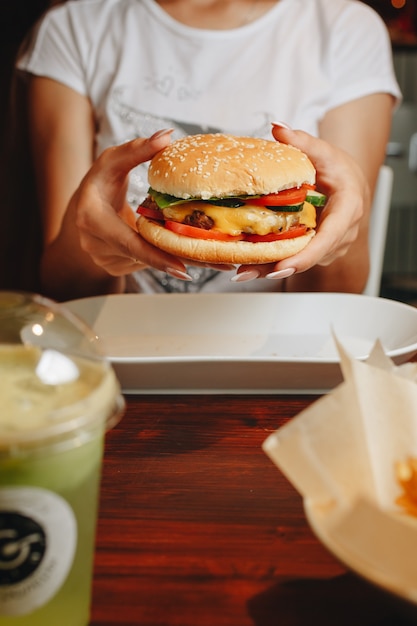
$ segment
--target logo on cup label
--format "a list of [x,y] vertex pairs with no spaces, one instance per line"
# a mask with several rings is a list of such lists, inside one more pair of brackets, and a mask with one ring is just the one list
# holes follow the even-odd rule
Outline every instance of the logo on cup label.
[[58,591],[67,577],[73,562],[77,541],[77,528],[75,516],[69,504],[60,496],[44,489],[27,487],[0,489],[0,615],[24,615],[46,604]]
[[13,512],[0,512],[0,586],[14,584],[22,581],[34,573],[41,564],[46,550],[46,536],[42,526],[29,517]]

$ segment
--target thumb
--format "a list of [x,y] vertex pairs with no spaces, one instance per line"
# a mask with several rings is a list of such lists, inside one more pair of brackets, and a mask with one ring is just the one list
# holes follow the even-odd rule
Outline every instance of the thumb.
[[287,126],[273,123],[272,126],[272,134],[276,140],[286,144],[291,144],[307,154],[313,161],[323,159],[327,153],[327,144],[321,139],[314,137],[302,130],[294,130]]
[[173,129],[165,129],[157,132],[149,138],[138,138],[104,150],[97,160],[95,166],[101,172],[107,172],[107,174],[126,175],[135,167],[140,164],[150,160],[156,153],[164,148],[170,143],[170,139]]

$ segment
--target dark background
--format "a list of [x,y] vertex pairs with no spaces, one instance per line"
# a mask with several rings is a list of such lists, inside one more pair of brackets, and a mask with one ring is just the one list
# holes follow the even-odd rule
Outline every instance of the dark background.
[[[366,0],[366,4],[371,6],[378,11],[385,21],[389,29],[394,48],[401,48],[406,47],[417,48],[417,5],[416,0]],[[404,2],[403,8],[395,8],[395,4],[398,6]]]
[[49,0],[0,0],[0,60],[1,64],[0,79],[0,118],[1,122],[0,131],[0,139],[2,147],[4,142],[4,131],[6,124],[6,118],[11,75],[14,61],[19,45],[29,28],[50,4]]

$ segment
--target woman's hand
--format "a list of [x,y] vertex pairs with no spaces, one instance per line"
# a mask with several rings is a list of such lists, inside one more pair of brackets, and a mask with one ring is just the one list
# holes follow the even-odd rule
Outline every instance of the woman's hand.
[[160,150],[169,145],[171,130],[164,130],[147,139],[138,139],[105,150],[92,165],[82,180],[70,201],[57,236],[45,249],[42,260],[42,271],[45,293],[57,299],[65,299],[99,294],[120,292],[124,290],[124,277],[136,270],[151,266],[182,280],[192,280],[182,260],[162,251],[146,242],[137,232],[135,216],[126,201],[126,193],[130,171],[140,163],[148,161]]
[[[296,146],[308,155],[317,170],[317,188],[328,196],[327,204],[318,216],[317,233],[305,249],[298,254],[274,264],[255,266],[241,266],[238,272],[249,279],[257,277],[285,278],[297,273],[304,272],[316,266],[327,266],[345,255],[351,245],[357,238],[364,219],[368,218],[368,211],[370,204],[370,193],[367,181],[359,166],[353,158],[345,152],[320,139],[314,137],[302,131],[294,131],[278,125],[273,125],[273,136],[279,141]],[[368,254],[365,242],[365,259]]]
[[162,130],[148,139],[139,139],[105,150],[96,160],[86,175],[72,198],[66,219],[73,219],[78,232],[80,247],[92,260],[98,268],[102,268],[109,275],[117,277],[124,276],[134,271],[150,266],[163,271],[177,278],[191,280],[181,259],[164,252],[145,241],[136,231],[136,216],[126,202],[126,195],[129,173],[138,164],[149,160],[160,150],[169,144],[171,130]]
[[102,268],[111,276],[122,276],[144,267],[149,266],[180,275],[187,273],[182,262],[171,255],[165,253],[150,245],[140,237],[136,231],[134,214],[126,202],[126,194],[129,172],[138,164],[149,160],[169,143],[171,131],[165,130],[157,133],[149,139],[139,139],[105,150],[98,158],[82,181],[71,202],[69,213],[73,214],[78,231],[81,249],[88,254],[97,266]]

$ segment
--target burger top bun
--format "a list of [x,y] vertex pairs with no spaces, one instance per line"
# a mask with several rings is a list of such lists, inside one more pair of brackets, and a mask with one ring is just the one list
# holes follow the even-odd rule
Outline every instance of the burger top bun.
[[148,179],[152,188],[159,192],[185,199],[192,198],[208,199],[214,197],[238,196],[242,194],[253,195],[263,195],[306,184],[315,184],[315,168],[306,155],[295,147],[265,139],[233,136],[219,133],[193,135],[177,140],[154,156],[149,166]]

